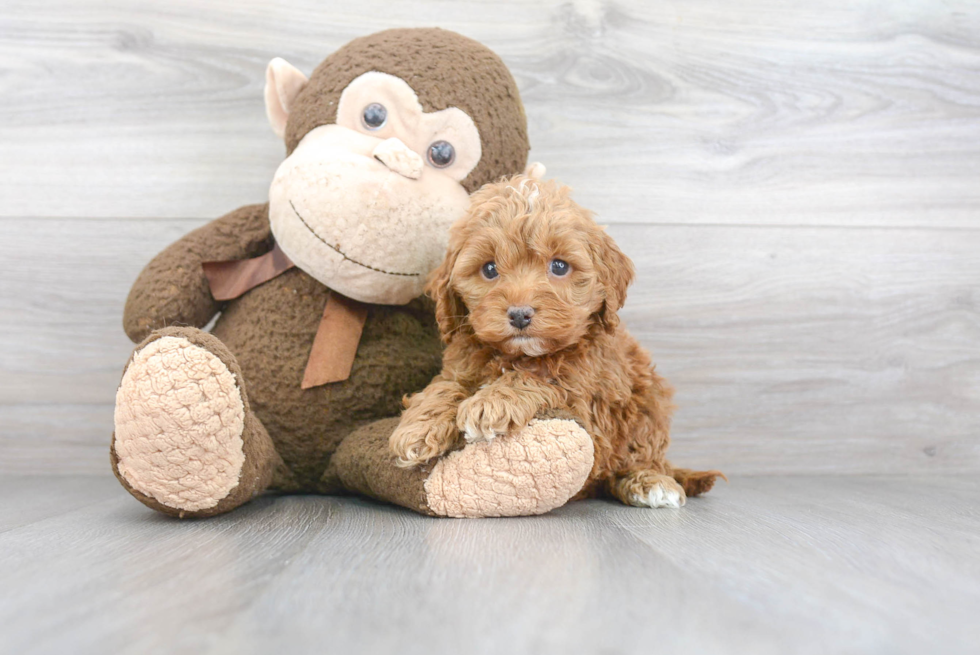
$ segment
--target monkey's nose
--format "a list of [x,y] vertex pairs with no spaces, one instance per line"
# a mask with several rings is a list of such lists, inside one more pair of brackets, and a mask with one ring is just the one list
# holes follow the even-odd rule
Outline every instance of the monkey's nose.
[[400,139],[392,137],[378,144],[371,154],[391,170],[410,179],[417,179],[422,175],[423,163],[421,156],[406,146]]
[[518,307],[513,307],[509,308],[508,313],[509,321],[512,326],[518,329],[522,329],[526,327],[531,323],[531,319],[535,312],[534,308],[527,306],[522,306]]

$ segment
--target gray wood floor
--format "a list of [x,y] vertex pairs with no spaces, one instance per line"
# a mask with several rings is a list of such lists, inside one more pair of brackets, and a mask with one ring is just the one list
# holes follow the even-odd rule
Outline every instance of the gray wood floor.
[[0,648],[3,653],[525,653],[966,653],[975,653],[980,635],[980,481],[975,477],[740,477],[678,511],[637,509],[601,501],[575,503],[543,517],[491,520],[431,519],[359,499],[306,496],[267,497],[217,520],[179,522],[140,506],[109,477],[5,477],[0,483]]

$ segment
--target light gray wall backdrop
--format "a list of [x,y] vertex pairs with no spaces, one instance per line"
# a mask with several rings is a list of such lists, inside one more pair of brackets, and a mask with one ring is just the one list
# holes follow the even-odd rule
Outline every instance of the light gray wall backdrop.
[[3,0],[0,29],[0,472],[107,473],[114,391],[131,347],[121,329],[121,310],[130,284],[149,258],[183,233],[242,204],[262,202],[283,150],[266,123],[261,95],[265,64],[280,55],[306,72],[350,38],[389,27],[438,25],[483,41],[500,54],[514,73],[526,105],[533,151],[609,228],[639,268],[624,318],[679,390],[673,459],[683,465],[719,467],[734,474],[960,472],[980,469],[980,4],[970,1],[829,0],[821,3],[756,0],[526,2],[461,0],[357,3],[242,0]]

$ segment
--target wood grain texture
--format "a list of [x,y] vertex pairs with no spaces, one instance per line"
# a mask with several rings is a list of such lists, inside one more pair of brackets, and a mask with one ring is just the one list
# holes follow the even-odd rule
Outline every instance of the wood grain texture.
[[[639,282],[632,288],[623,315],[627,326],[652,352],[659,369],[679,389],[672,458],[683,465],[721,468],[731,473],[976,471],[980,466],[980,316],[976,282],[980,277],[980,231],[956,230],[616,225],[610,231],[637,264]],[[192,221],[0,220],[0,258],[9,267],[0,281],[0,455],[0,471],[97,472],[104,468],[115,390],[132,346],[121,331],[120,316],[129,284],[153,253],[198,224]]]
[[710,469],[718,461],[738,472],[870,472],[975,471],[980,464],[980,299],[980,232],[964,231],[833,228],[739,228],[696,226],[614,226],[611,231],[637,264],[639,281],[628,298],[624,314],[627,326],[652,352],[661,370],[678,388],[673,460]]
[[[478,521],[434,519],[362,500],[318,497],[265,497],[229,515],[203,521],[177,521],[151,512],[126,495],[113,479],[20,478],[18,501],[29,520],[3,526],[9,493],[0,497],[0,652],[7,653],[321,652],[380,653],[642,653],[649,652],[748,653],[972,653],[980,634],[975,618],[980,608],[980,483],[974,478],[821,477],[739,478],[679,510],[648,510],[599,501],[575,503],[543,517]],[[65,502],[65,513],[51,514],[49,506]]]
[[[99,475],[111,470],[109,460],[109,446],[113,428],[113,404],[60,404],[0,405],[0,478],[14,474],[57,475]],[[110,389],[119,383],[117,379]]]
[[637,263],[639,274],[623,316],[679,391],[673,458],[680,463],[743,473],[840,472],[968,472],[980,467],[980,258],[980,5],[969,2],[835,2],[819,6],[754,0],[729,7],[723,2],[478,2],[467,0],[386,4],[381,12],[325,2],[56,0],[40,4],[18,0],[5,3],[0,26],[0,304],[0,472],[102,472],[115,388],[131,347],[120,329],[122,305],[136,273],[162,247],[205,221],[246,203],[263,200],[283,150],[266,125],[261,99],[264,65],[281,54],[305,71],[352,37],[387,27],[438,24],[486,42],[512,67],[526,103],[534,152],[609,228]]
[[526,104],[534,153],[557,177],[580,189],[587,204],[618,222],[977,226],[980,188],[980,5],[970,1],[784,3],[773,0],[672,2],[524,1],[482,2],[467,0],[390,3],[369,12],[348,3],[314,1],[166,0],[90,2],[6,2],[0,22],[0,172],[1,216],[211,217],[263,198],[283,150],[266,125],[261,99],[264,64],[281,55],[308,73],[324,56],[353,37],[389,27],[438,24],[481,40],[499,52],[514,72]]
[[[0,17],[0,509],[0,653],[326,652],[469,653],[973,653],[980,642],[980,482],[980,5],[970,0],[792,2],[437,0],[369,5],[318,1],[219,0],[5,0]],[[480,39],[500,54],[516,76],[529,117],[533,153],[598,216],[637,264],[638,278],[622,315],[679,391],[672,460],[682,465],[723,468],[733,479],[680,511],[634,509],[597,501],[574,504],[539,518],[480,521],[434,520],[359,499],[266,496],[226,517],[177,522],[138,505],[109,474],[107,450],[115,389],[132,346],[121,331],[122,303],[139,270],[161,248],[207,220],[264,198],[283,151],[266,124],[261,93],[265,64],[280,55],[306,71],[353,37],[390,27],[434,24]]]
[[6,475],[0,478],[0,534],[22,526],[36,523],[69,514],[90,505],[118,497],[118,486],[103,472],[102,476],[89,475],[63,476],[56,480],[50,476],[34,476],[26,479],[23,475]]

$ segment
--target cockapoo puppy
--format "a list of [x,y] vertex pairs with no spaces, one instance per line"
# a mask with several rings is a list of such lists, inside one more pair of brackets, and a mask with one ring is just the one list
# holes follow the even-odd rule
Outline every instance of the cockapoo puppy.
[[672,467],[665,458],[669,437],[673,389],[654,371],[649,355],[621,325],[617,316],[634,275],[633,264],[586,211],[570,199],[568,187],[522,175],[484,187],[473,196],[469,213],[452,227],[447,258],[431,277],[426,290],[436,302],[436,317],[446,346],[442,371],[425,390],[405,399],[406,410],[389,443],[401,466],[417,466],[471,441],[489,440],[518,430],[546,411],[565,410],[575,416],[594,439],[595,463],[588,480],[577,498],[611,495],[630,506],[679,507],[687,498],[710,490],[719,471],[697,472]]

